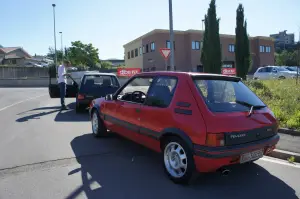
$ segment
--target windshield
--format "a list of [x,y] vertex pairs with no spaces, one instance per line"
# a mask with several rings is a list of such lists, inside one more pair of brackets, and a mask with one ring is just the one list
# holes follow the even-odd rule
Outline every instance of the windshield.
[[295,67],[287,67],[286,69],[290,71],[297,71],[297,68]]
[[281,67],[280,67],[275,68],[279,71],[290,71],[288,69]]
[[198,78],[194,78],[194,82],[200,94],[206,103],[209,109],[213,112],[240,112],[249,111],[249,109],[252,106],[259,108],[265,107],[266,106],[249,88],[240,81],[239,82],[222,80],[205,80]]

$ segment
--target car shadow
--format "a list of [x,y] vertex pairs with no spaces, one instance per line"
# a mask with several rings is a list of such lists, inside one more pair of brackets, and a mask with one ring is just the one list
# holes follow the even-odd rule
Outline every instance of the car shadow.
[[95,139],[92,134],[84,134],[73,139],[70,143],[80,167],[73,170],[68,173],[69,176],[76,175],[80,175],[82,180],[82,185],[78,187],[65,198],[71,199],[76,198],[83,193],[89,199],[98,198],[139,198],[148,199],[159,198],[223,198],[221,199],[246,198],[275,198],[296,199],[297,197],[294,190],[281,180],[271,174],[262,167],[256,164],[235,166],[229,176],[222,176],[218,173],[207,174],[199,177],[194,184],[187,186],[182,186],[172,183],[164,174],[160,160],[160,155],[149,150],[128,140],[115,136],[108,138]]
[[28,111],[22,112],[16,115],[27,115],[15,120],[18,122],[26,122],[30,120],[34,120],[39,119],[44,116],[54,114],[52,113],[57,113],[54,119],[55,122],[85,122],[89,121],[88,111],[86,111],[81,114],[76,114],[75,109],[76,103],[75,102],[68,104],[69,110],[61,110],[61,107],[59,106],[43,107],[32,109]]
[[75,102],[68,104],[69,110],[67,110],[59,111],[59,112],[56,116],[54,120],[56,122],[85,122],[90,121],[89,114],[88,116],[88,111],[82,112],[84,113],[77,114],[75,110],[76,106],[76,102]]

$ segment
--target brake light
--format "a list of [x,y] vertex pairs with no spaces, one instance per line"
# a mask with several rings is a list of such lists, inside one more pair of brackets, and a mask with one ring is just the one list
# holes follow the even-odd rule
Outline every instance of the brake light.
[[224,146],[225,144],[224,134],[222,133],[215,134],[209,133],[207,135],[206,141],[206,145],[209,146],[217,147],[218,146]]
[[84,95],[80,94],[79,93],[77,98],[80,100],[81,100],[85,98]]

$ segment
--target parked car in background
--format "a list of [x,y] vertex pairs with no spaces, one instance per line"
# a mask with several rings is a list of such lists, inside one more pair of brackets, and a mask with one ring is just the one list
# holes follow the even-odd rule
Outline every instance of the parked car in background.
[[272,79],[282,79],[295,78],[297,74],[297,72],[288,70],[284,67],[272,66],[267,66],[265,67],[259,67],[256,71],[253,76],[254,79],[259,79],[263,80]]
[[111,94],[115,93],[118,88],[119,90],[120,84],[115,74],[109,73],[97,73],[93,72],[95,73],[85,73],[83,76],[80,84],[78,93],[76,99],[76,112],[78,113],[83,111],[87,108],[88,108],[91,101],[97,98],[104,97],[109,94]]
[[134,141],[162,154],[161,159],[166,173],[170,179],[176,183],[188,184],[195,171],[202,172],[213,172],[219,170],[225,172],[228,165],[250,163],[271,152],[280,139],[277,133],[278,124],[273,113],[238,77],[201,73],[167,72],[149,72],[135,75],[130,79],[115,93],[93,100],[91,104],[90,113],[92,124],[92,130],[95,137],[107,136],[110,132],[115,132]]

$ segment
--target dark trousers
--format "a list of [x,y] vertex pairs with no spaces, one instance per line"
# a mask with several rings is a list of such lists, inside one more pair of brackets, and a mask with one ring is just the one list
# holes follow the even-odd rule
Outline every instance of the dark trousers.
[[65,102],[66,88],[66,83],[62,82],[60,84],[59,82],[60,93],[61,105],[64,106],[65,106]]

